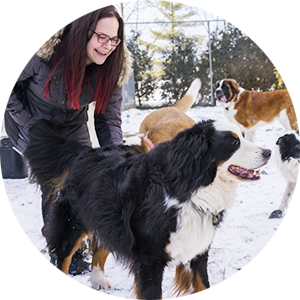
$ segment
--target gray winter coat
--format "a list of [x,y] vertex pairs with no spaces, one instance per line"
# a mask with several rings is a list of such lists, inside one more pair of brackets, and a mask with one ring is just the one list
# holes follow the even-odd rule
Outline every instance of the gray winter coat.
[[[93,102],[93,94],[89,87],[86,87],[80,98],[80,109],[76,110],[71,108],[70,104],[66,98],[66,89],[64,84],[63,75],[58,75],[54,76],[51,81],[51,94],[53,101],[49,96],[48,99],[44,98],[43,91],[47,77],[51,68],[51,58],[54,52],[54,47],[60,40],[61,31],[55,35],[41,47],[28,63],[22,72],[10,97],[7,106],[5,114],[5,127],[8,134],[14,145],[23,153],[27,147],[28,141],[28,129],[39,119],[46,119],[57,125],[57,127],[61,134],[71,139],[77,140],[83,144],[87,145],[91,145],[87,125],[87,111],[89,103]],[[124,59],[124,66],[117,86],[112,97],[108,103],[104,114],[95,115],[95,128],[100,145],[105,146],[113,143],[117,144],[123,142],[121,123],[122,83],[128,80],[131,74],[131,69],[132,59],[129,52],[125,46]],[[90,82],[92,87],[96,85],[95,77],[92,73]]]

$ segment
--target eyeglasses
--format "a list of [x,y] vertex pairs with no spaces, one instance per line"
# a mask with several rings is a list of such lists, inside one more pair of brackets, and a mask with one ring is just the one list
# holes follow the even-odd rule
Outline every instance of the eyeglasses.
[[90,29],[90,31],[94,33],[96,36],[97,34],[97,39],[100,44],[105,44],[109,42],[110,40],[111,42],[111,46],[116,47],[120,44],[121,40],[121,39],[117,37],[111,38],[108,36],[102,33],[97,33]]

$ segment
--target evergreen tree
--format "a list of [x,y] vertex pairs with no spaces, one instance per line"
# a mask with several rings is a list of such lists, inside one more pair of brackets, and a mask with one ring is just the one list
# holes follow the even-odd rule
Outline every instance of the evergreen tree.
[[141,101],[147,101],[152,95],[155,89],[156,85],[156,81],[153,75],[152,70],[153,65],[151,52],[149,50],[150,45],[139,40],[140,34],[133,31],[131,31],[132,34],[126,44],[132,55],[134,60],[133,61],[134,78],[135,88],[135,95],[138,101],[140,108],[141,106]]
[[162,96],[166,99],[172,100],[170,99],[180,100],[184,95],[187,89],[190,85],[193,80],[200,75],[199,63],[199,59],[197,56],[198,40],[194,38],[188,38],[182,33],[177,36],[168,38],[173,42],[174,47],[174,51],[172,52],[167,49],[162,51],[163,59],[162,65],[164,73],[161,77],[163,84],[161,87],[163,91]]

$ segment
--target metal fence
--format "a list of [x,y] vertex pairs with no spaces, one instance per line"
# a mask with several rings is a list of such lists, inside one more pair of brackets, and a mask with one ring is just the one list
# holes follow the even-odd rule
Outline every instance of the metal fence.
[[[207,60],[207,65],[202,64],[203,78],[202,76],[201,100],[210,104],[214,104],[213,87],[216,81],[223,78],[233,78],[241,84],[245,84],[247,89],[266,90],[285,88],[299,90],[298,32],[299,20],[299,16],[294,15],[290,15],[286,17],[242,19],[219,20],[178,22],[149,22],[127,23],[125,28],[127,37],[131,35],[131,31],[140,32],[142,40],[152,42],[154,36],[150,34],[150,30],[162,31],[174,23],[179,29],[178,24],[181,23],[181,32],[190,37],[199,36],[199,47],[197,56],[200,62],[205,56]],[[234,40],[230,46],[228,43],[228,48],[217,48],[216,41],[222,39],[224,33],[230,25],[242,31],[249,22],[256,28],[258,33],[262,36],[269,35],[270,39],[274,39],[273,47],[261,45],[260,53],[256,55],[261,59],[254,58],[250,48],[255,46],[259,49],[260,40],[255,40],[251,43],[256,45],[248,45],[246,40],[244,50],[237,50]],[[165,41],[161,42],[157,39],[155,43],[167,49],[172,49],[171,45]],[[222,55],[228,58],[221,67],[218,61],[222,59]],[[292,33],[294,41],[287,44],[282,40],[289,40]],[[243,78],[245,72],[247,76],[253,78],[249,82]],[[265,72],[259,72],[259,69]]]
[[[207,59],[207,65],[201,67],[200,77],[202,82],[202,86],[199,99],[205,103],[214,104],[214,96],[213,86],[216,81],[225,77],[230,77],[235,79],[244,87],[248,89],[258,89],[262,90],[284,88],[299,90],[299,71],[298,50],[299,44],[298,40],[299,16],[291,15],[287,17],[265,18],[218,20],[179,22],[182,25],[181,30],[186,36],[199,36],[199,48],[197,54],[200,63],[206,55]],[[228,28],[229,24],[233,24],[233,27],[242,29],[244,25],[250,22],[251,21],[262,35],[266,32],[274,36],[279,40],[288,38],[287,33],[293,33],[294,42],[289,44],[283,50],[284,44],[278,43],[270,49],[268,47],[261,50],[259,55],[262,59],[257,62],[245,44],[244,49],[238,53],[234,45],[228,45],[228,48],[217,49],[216,45],[211,45],[217,40],[222,38],[222,33]],[[0,40],[0,53],[6,50],[16,43],[27,37],[35,34],[40,31],[42,25],[4,14],[0,14],[0,26],[2,37]],[[141,39],[149,42],[153,42],[153,36],[151,36],[150,29],[161,30],[172,23],[168,22],[140,22],[138,23],[126,23],[125,30],[126,37],[130,36],[132,30],[141,33]],[[123,109],[133,107],[135,102],[134,95],[134,83],[132,79],[127,86],[124,86],[124,98]],[[163,47],[167,49],[171,49],[171,45],[156,39],[155,44]],[[218,62],[224,55],[229,59],[221,66]],[[252,77],[252,81],[246,81],[244,76]],[[242,60],[236,60],[236,56],[240,58],[243,56]],[[259,44],[259,40],[251,42]],[[259,69],[264,71],[263,76]],[[177,27],[178,22],[175,22]]]

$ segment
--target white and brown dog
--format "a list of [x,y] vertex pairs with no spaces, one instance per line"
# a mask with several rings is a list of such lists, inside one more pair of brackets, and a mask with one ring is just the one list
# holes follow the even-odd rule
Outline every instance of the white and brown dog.
[[279,90],[263,92],[251,91],[246,90],[239,86],[237,82],[233,79],[224,79],[217,81],[215,87],[215,96],[217,99],[217,107],[224,107],[224,112],[228,120],[239,125],[242,131],[245,131],[247,139],[251,141],[254,141],[255,130],[259,127],[277,120],[288,130],[298,130],[298,125],[294,108],[289,94],[287,90]]
[[300,139],[299,132],[295,131],[291,131],[278,138],[276,144],[276,148],[275,155],[278,167],[283,175],[287,182],[286,188],[283,194],[280,206],[278,210],[273,211],[269,218],[281,218],[286,210],[289,204],[295,189],[297,179],[299,170],[300,160]]
[[145,152],[150,151],[152,148],[160,143],[171,140],[181,131],[191,127],[196,123],[193,119],[186,115],[186,112],[191,108],[195,101],[201,86],[201,81],[197,77],[191,84],[185,95],[181,100],[171,107],[165,107],[154,111],[147,116],[146,117],[141,124],[139,130],[139,134],[134,136],[125,138],[125,144],[137,144],[141,146]]

